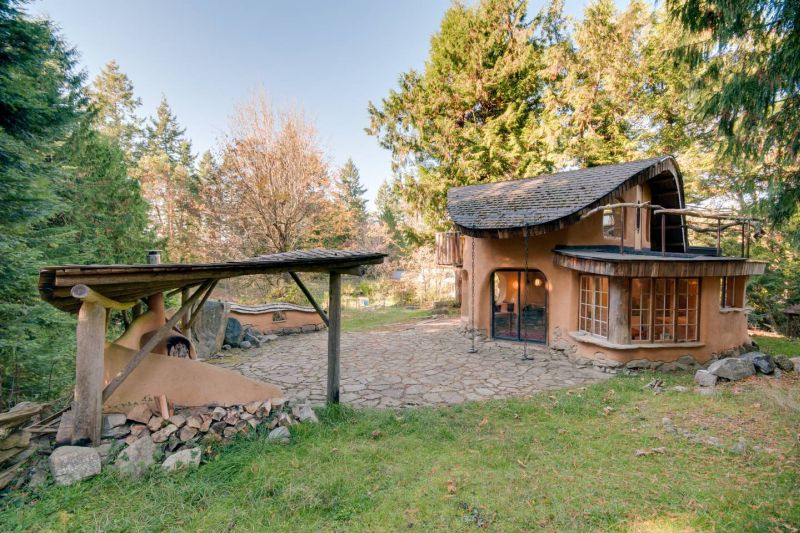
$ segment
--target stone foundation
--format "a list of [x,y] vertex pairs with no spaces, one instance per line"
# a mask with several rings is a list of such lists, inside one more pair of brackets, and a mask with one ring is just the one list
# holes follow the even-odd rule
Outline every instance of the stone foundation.
[[550,348],[552,352],[561,354],[569,359],[572,363],[581,368],[593,367],[604,372],[612,374],[635,372],[643,370],[652,370],[662,372],[671,372],[695,370],[706,367],[716,360],[739,355],[752,350],[754,345],[749,343],[717,353],[713,353],[710,359],[702,363],[689,354],[682,355],[677,360],[671,361],[652,360],[641,358],[625,362],[611,358],[607,353],[599,350],[594,352],[592,357],[578,355],[578,347],[559,327],[555,327]]

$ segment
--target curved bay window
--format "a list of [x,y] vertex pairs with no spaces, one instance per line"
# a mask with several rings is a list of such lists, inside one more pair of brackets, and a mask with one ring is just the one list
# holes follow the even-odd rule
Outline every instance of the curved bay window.
[[608,339],[608,301],[609,281],[607,277],[599,276],[589,276],[583,275],[580,279],[579,327],[579,331]]
[[699,278],[633,278],[631,282],[630,329],[630,337],[632,341],[647,341],[660,343],[669,342],[692,342],[698,340]]

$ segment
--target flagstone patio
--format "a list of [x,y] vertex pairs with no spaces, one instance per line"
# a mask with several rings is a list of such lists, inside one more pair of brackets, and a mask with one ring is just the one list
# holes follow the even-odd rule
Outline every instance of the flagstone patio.
[[[609,378],[608,374],[589,368],[578,368],[566,359],[540,346],[529,344],[528,351],[533,360],[522,360],[523,347],[520,343],[501,341],[478,342],[478,353],[469,354],[470,339],[459,331],[457,318],[441,318],[361,332],[342,333],[341,342],[341,402],[356,406],[389,407],[456,404],[464,401],[521,397],[545,390],[581,385]],[[314,403],[324,403],[327,359],[327,333],[322,331],[281,337],[258,348],[225,352],[225,357],[209,361],[238,371],[242,374],[282,386],[287,398]]]

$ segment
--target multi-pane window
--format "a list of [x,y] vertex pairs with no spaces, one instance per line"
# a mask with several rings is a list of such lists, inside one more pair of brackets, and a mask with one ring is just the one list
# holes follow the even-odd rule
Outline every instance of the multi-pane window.
[[695,278],[688,279],[678,279],[677,284],[676,307],[676,327],[675,338],[677,342],[697,341],[697,333],[699,294],[699,280]]
[[631,283],[631,314],[630,318],[631,336],[631,340],[642,341],[650,340],[651,317],[652,279],[633,279]]
[[631,282],[630,331],[631,340],[638,341],[667,342],[689,342],[698,340],[699,282],[698,278],[657,278],[653,279],[635,278]]
[[600,276],[581,276],[579,314],[579,330],[591,334],[606,338],[608,337],[608,278]]

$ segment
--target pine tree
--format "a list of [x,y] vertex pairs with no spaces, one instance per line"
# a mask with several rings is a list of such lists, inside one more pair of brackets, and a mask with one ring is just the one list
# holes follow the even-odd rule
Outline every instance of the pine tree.
[[96,129],[119,144],[129,161],[134,160],[142,132],[142,120],[137,116],[137,112],[141,105],[141,99],[135,96],[133,83],[120,69],[118,63],[113,60],[107,63],[92,83],[88,91],[92,109],[95,115]]
[[145,134],[145,151],[151,154],[158,153],[166,155],[171,164],[176,164],[186,157],[187,150],[186,146],[185,129],[181,127],[166,99],[163,95],[161,100],[154,116],[150,118]]

